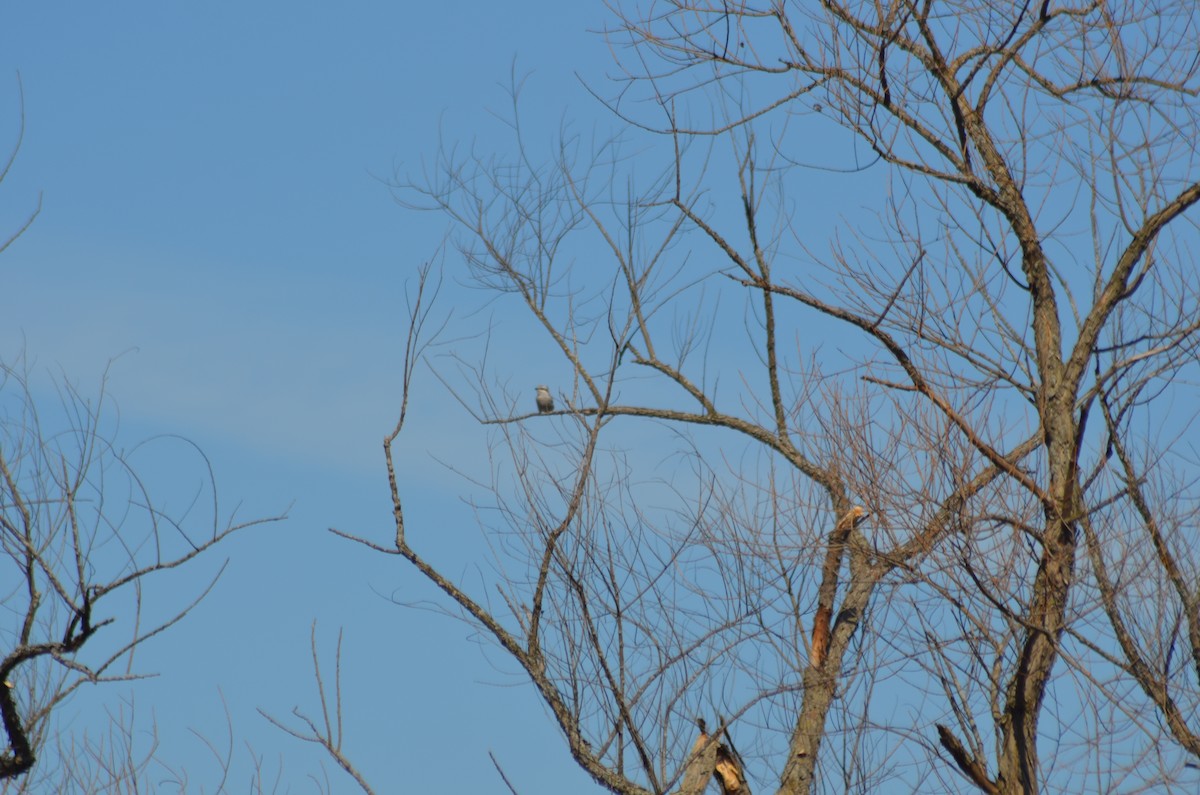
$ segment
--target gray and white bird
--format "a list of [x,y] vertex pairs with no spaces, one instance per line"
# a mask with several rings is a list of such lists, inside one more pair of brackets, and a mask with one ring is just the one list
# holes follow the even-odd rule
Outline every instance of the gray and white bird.
[[536,387],[536,403],[539,413],[545,413],[554,411],[554,403],[548,387],[544,385],[540,385]]

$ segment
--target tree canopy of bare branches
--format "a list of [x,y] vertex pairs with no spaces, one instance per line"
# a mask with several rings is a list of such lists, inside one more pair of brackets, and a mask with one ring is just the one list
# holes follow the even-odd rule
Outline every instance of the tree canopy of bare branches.
[[[261,522],[222,521],[213,474],[204,453],[182,437],[158,437],[128,449],[119,446],[117,415],[103,387],[92,395],[65,378],[37,382],[23,352],[13,361],[0,362],[0,613],[0,716],[5,742],[0,753],[0,792],[61,792],[136,791],[154,757],[156,740],[143,749],[134,741],[133,698],[109,712],[108,732],[99,737],[71,731],[56,721],[56,713],[83,686],[134,680],[148,674],[133,663],[138,646],[173,627],[209,592],[224,566],[216,568],[209,582],[189,595],[163,597],[182,569],[191,569],[232,534]],[[183,509],[167,509],[136,466],[133,458],[160,444],[177,445],[193,452],[201,477]],[[19,155],[25,127],[24,100],[18,75],[19,108],[17,137],[0,171],[2,184]],[[0,244],[1,254],[31,226],[41,209],[40,195],[33,210]],[[219,760],[228,771],[228,756]]]
[[[84,685],[133,680],[144,674],[133,662],[138,646],[173,627],[204,597],[221,572],[216,568],[210,583],[190,595],[163,597],[162,585],[171,572],[209,554],[230,535],[259,522],[222,524],[206,458],[195,452],[209,479],[191,499],[210,499],[210,516],[196,503],[176,513],[159,504],[132,463],[139,449],[118,449],[112,440],[113,425],[103,397],[89,398],[69,383],[59,384],[58,403],[37,398],[25,370],[6,368],[0,371],[0,564],[4,586],[0,601],[8,618],[0,628],[4,638],[0,666],[0,709],[8,747],[0,759],[0,790],[70,786],[108,776],[114,785],[135,780],[145,763],[132,761],[131,728],[122,720],[112,735],[116,756],[79,738],[73,744],[54,722],[55,711]],[[34,770],[40,756],[58,750],[50,769]],[[158,440],[159,444],[189,444],[175,437]]]
[[[444,214],[454,228],[463,274],[524,312],[558,357],[554,412],[535,412],[532,392],[507,395],[497,354],[440,359],[439,376],[494,434],[489,526],[500,598],[456,580],[421,552],[425,528],[404,525],[406,490],[395,474],[411,379],[427,342],[428,294],[413,304],[401,421],[385,444],[394,507],[395,543],[371,545],[402,558],[437,586],[522,669],[560,727],[573,758],[603,788],[628,795],[700,789],[718,737],[736,741],[749,785],[795,794],[822,791],[1127,791],[1194,786],[1200,754],[1200,574],[1194,430],[1200,295],[1194,203],[1200,198],[1198,10],[1187,2],[823,2],[666,0],[617,6],[607,35],[623,75],[610,107],[628,129],[599,147],[565,137],[555,156],[540,161],[519,126],[515,156],[491,159],[450,149],[398,190],[403,203]],[[831,226],[810,222],[839,183],[851,186],[856,207]]]

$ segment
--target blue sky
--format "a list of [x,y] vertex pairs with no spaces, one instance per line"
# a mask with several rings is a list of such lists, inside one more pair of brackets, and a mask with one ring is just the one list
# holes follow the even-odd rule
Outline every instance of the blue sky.
[[[157,721],[161,757],[189,769],[189,791],[215,788],[218,768],[192,730],[221,744],[227,739],[222,695],[232,716],[235,775],[248,774],[247,743],[296,791],[312,791],[304,775],[321,761],[319,751],[282,735],[255,714],[257,706],[284,717],[295,705],[315,714],[308,648],[310,623],[316,619],[324,651],[344,627],[347,728],[345,750],[384,792],[400,777],[431,792],[501,789],[487,752],[492,749],[523,793],[589,791],[540,706],[497,654],[482,652],[467,626],[430,612],[400,609],[389,602],[433,597],[410,572],[326,534],[330,525],[387,539],[389,515],[379,442],[395,418],[404,327],[403,286],[442,241],[441,221],[397,207],[384,181],[435,153],[440,139],[484,142],[499,129],[489,110],[504,111],[510,67],[532,74],[524,108],[530,125],[555,129],[565,113],[582,126],[605,123],[603,111],[580,87],[575,70],[599,79],[610,63],[604,41],[590,32],[607,18],[602,3],[527,2],[519,9],[496,3],[5,3],[0,10],[0,148],[8,150],[18,132],[18,72],[24,88],[25,135],[16,164],[0,189],[0,231],[16,229],[42,196],[43,210],[31,229],[0,258],[0,353],[9,361],[24,351],[45,391],[59,372],[93,392],[105,367],[125,444],[159,433],[180,433],[200,445],[215,466],[222,510],[246,519],[289,510],[289,520],[236,537],[224,550],[231,562],[218,588],[173,636],[145,647],[138,667],[161,675],[132,689],[141,726]],[[459,539],[451,518],[464,518],[451,477],[428,461],[440,422],[464,423],[460,409],[418,396],[422,422],[412,429],[402,477],[435,500],[411,521],[438,528],[447,545]],[[138,455],[169,506],[179,506],[202,481],[202,471],[183,445],[160,443]],[[82,693],[68,708],[75,729],[99,724],[100,710],[128,695],[120,686]],[[167,600],[195,592],[220,562],[215,558],[173,582]],[[350,789],[331,769],[336,792]]]
[[[104,4],[6,3],[0,5],[0,156],[17,140],[23,85],[24,138],[15,166],[0,187],[0,241],[42,203],[38,220],[0,259],[0,361],[30,360],[40,399],[55,401],[54,379],[66,377],[93,394],[105,371],[118,438],[166,511],[184,511],[204,489],[206,466],[189,444],[167,437],[133,450],[140,439],[178,433],[202,449],[215,469],[221,518],[253,519],[288,512],[288,520],[243,533],[199,566],[147,586],[148,611],[163,614],[201,591],[228,557],[220,585],[175,632],[140,649],[136,670],[160,674],[138,684],[81,691],[61,715],[76,733],[105,726],[107,710],[134,707],[143,750],[156,724],[159,758],[187,772],[187,792],[214,791],[222,780],[208,743],[233,755],[229,792],[244,792],[253,752],[282,791],[313,792],[308,776],[323,765],[337,793],[353,787],[319,750],[287,737],[258,716],[259,707],[285,720],[293,707],[317,715],[308,639],[314,620],[328,676],[337,632],[343,629],[344,750],[379,791],[503,792],[488,753],[493,752],[521,794],[599,791],[571,762],[562,739],[522,676],[469,626],[437,612],[446,602],[405,566],[329,535],[330,526],[388,543],[393,534],[380,442],[398,412],[407,284],[446,240],[443,218],[398,207],[388,181],[419,170],[443,143],[487,151],[509,148],[507,83],[528,73],[521,113],[537,156],[565,123],[577,134],[603,138],[618,125],[579,79],[612,96],[612,53],[597,31],[612,20],[604,2],[186,3],[175,1]],[[789,226],[778,255],[800,274],[840,234],[852,252],[888,249],[870,213],[901,204],[941,246],[945,226],[919,186],[889,180],[847,136],[823,137],[834,121],[800,104],[762,120],[805,168],[780,204]],[[455,578],[477,586],[493,574],[465,480],[443,461],[487,480],[489,435],[422,369],[398,461],[412,543]],[[517,352],[493,345],[485,378],[532,404],[534,384],[567,382],[571,373],[522,311],[466,287],[450,275],[440,305],[455,311],[454,344],[471,360],[488,328]],[[750,355],[741,337],[716,333],[703,374],[750,414],[755,374],[734,358]],[[686,434],[617,425],[607,444],[626,444],[668,491]],[[810,352],[829,373],[857,340],[798,315],[782,321],[802,363]],[[753,310],[726,302],[711,322],[736,331],[754,326]],[[762,458],[722,448],[720,462],[763,481]],[[735,193],[703,194],[713,214],[742,212]],[[712,269],[712,248],[679,245],[679,252]],[[729,147],[721,141],[708,168],[727,177]],[[160,791],[172,791],[173,771],[154,766],[149,777]],[[921,692],[887,690],[881,711]],[[1063,219],[1087,228],[1064,208],[1059,238],[1075,240]],[[582,256],[570,279],[586,281],[593,272]],[[647,382],[628,379],[619,385],[633,394]],[[737,90],[765,91],[764,81],[749,81]],[[714,309],[721,297],[715,289],[702,297]],[[700,163],[705,142],[688,154]],[[683,313],[658,320],[685,324]]]

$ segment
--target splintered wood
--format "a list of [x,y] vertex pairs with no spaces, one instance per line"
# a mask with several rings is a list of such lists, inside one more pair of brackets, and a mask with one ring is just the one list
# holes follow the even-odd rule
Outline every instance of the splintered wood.
[[847,539],[852,528],[865,519],[868,514],[861,506],[854,506],[839,520],[830,534],[818,597],[818,606],[813,623],[812,639],[810,649],[810,662],[813,668],[819,668],[823,665],[829,649],[832,614],[832,604],[837,592],[837,576]]
[[701,721],[700,733],[690,753],[680,789],[673,795],[701,795],[714,775],[721,788],[722,795],[752,795],[745,778],[744,767],[725,730],[718,733],[725,737],[726,743],[707,734]]
[[810,656],[811,665],[815,668],[821,667],[828,651],[830,637],[831,609],[825,605],[819,605],[814,620]]

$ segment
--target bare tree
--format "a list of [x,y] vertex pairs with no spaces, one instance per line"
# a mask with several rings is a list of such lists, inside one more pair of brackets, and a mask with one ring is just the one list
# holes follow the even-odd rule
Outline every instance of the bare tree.
[[[173,627],[208,593],[224,566],[217,569],[208,585],[171,606],[159,595],[165,576],[207,554],[232,534],[260,522],[222,522],[207,460],[192,446],[176,438],[160,439],[161,443],[182,444],[193,450],[209,479],[176,517],[157,503],[131,461],[141,448],[124,451],[110,441],[109,415],[102,390],[99,399],[91,401],[70,384],[59,384],[60,405],[37,400],[24,370],[0,369],[0,543],[4,590],[0,599],[10,620],[2,627],[4,652],[0,660],[0,710],[9,748],[0,758],[0,779],[20,789],[43,752],[59,751],[50,779],[61,774],[63,782],[100,777],[117,781],[121,772],[137,778],[149,759],[134,759],[132,741],[91,744],[81,737],[77,748],[55,728],[54,712],[84,685],[133,680],[143,675],[134,664],[134,653],[141,644]],[[194,502],[207,494],[211,515]],[[117,759],[113,750],[129,752]],[[117,734],[128,727],[122,720]]]
[[[294,738],[317,745],[343,769],[366,795],[373,795],[374,791],[359,770],[353,764],[343,746],[344,738],[343,702],[341,684],[342,633],[338,634],[334,663],[334,673],[332,690],[327,686],[321,667],[317,641],[316,625],[314,621],[310,642],[313,670],[321,716],[317,721],[297,707],[292,709],[292,718],[304,728],[296,728],[260,708],[259,713],[275,727]],[[324,792],[332,791],[327,782],[319,791]]]
[[[609,37],[628,78],[612,108],[630,127],[624,136],[592,149],[569,136],[543,165],[519,128],[514,156],[485,159],[444,151],[423,177],[400,185],[402,200],[451,219],[463,264],[478,284],[523,307],[570,372],[553,415],[524,411],[533,395],[504,395],[503,363],[458,353],[437,371],[479,421],[494,428],[489,532],[500,600],[451,578],[420,552],[420,528],[407,528],[394,463],[428,308],[415,305],[400,422],[384,444],[396,525],[394,544],[365,543],[403,558],[436,585],[524,671],[560,726],[574,759],[601,785],[616,793],[701,791],[718,737],[746,750],[743,781],[775,781],[780,792],[976,789],[992,793],[1193,787],[1200,749],[1200,546],[1192,421],[1200,339],[1200,274],[1190,259],[1197,229],[1188,214],[1200,196],[1197,13],[1192,3],[763,2],[668,0],[620,9]],[[824,233],[804,221],[838,180],[862,193],[840,227]],[[695,719],[708,715],[717,725],[695,741]],[[645,134],[650,142],[627,156],[629,137]],[[832,143],[829,153],[803,147],[809,139]]]
[[[0,754],[0,792],[133,792],[145,788],[150,768],[164,764],[157,757],[157,727],[152,727],[146,744],[137,743],[132,698],[108,712],[108,728],[98,735],[66,729],[55,722],[56,711],[85,685],[131,681],[146,675],[133,664],[136,650],[146,641],[172,628],[212,589],[224,568],[221,564],[207,585],[180,599],[177,569],[189,569],[235,532],[284,517],[245,522],[222,518],[211,468],[203,452],[182,437],[157,437],[128,449],[118,446],[116,414],[110,407],[104,385],[92,396],[65,379],[34,385],[23,354],[14,361],[0,364],[0,608],[0,717],[7,740]],[[182,510],[167,509],[138,471],[134,458],[156,445],[178,445],[199,464],[200,477]],[[23,94],[16,141],[0,171],[1,184],[17,159],[24,132]],[[2,253],[30,227],[41,208],[40,195],[33,211],[0,245]],[[266,777],[259,764],[251,791],[263,791]],[[223,774],[228,775],[232,749],[217,760]]]

